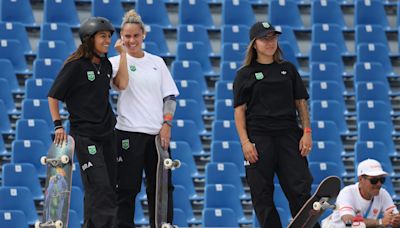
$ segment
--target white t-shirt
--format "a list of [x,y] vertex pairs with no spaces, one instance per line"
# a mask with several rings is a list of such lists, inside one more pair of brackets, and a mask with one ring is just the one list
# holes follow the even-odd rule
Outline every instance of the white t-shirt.
[[[336,204],[340,209],[334,211],[331,217],[330,226],[328,227],[345,227],[345,225],[341,219],[342,215],[351,215],[355,216],[358,211],[364,218],[367,211],[372,201],[364,199],[361,195],[358,187],[358,183],[344,187],[341,191],[337,197]],[[385,189],[381,188],[378,195],[374,197],[371,208],[366,218],[371,219],[377,219],[380,214],[384,213],[388,210],[394,209],[394,213],[398,213],[396,206],[395,206],[391,197]]]
[[[163,121],[163,98],[170,95],[178,96],[179,93],[174,81],[163,59],[150,53],[144,52],[144,57],[138,59],[127,54],[127,64],[129,76],[129,82],[128,87],[120,92],[117,105],[117,112],[118,114],[116,128],[124,131],[144,133],[154,135],[158,134],[161,128]],[[109,58],[112,64],[113,70],[113,77],[115,77],[119,67],[120,55]]]

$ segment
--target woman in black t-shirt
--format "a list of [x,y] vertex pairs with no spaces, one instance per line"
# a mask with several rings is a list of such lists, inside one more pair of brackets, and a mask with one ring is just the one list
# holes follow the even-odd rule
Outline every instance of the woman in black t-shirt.
[[[308,162],[306,158],[311,149],[312,142],[309,115],[307,103],[309,96],[300,76],[294,65],[282,59],[282,53],[277,41],[280,32],[267,22],[257,22],[250,28],[250,43],[247,49],[244,65],[237,73],[234,83],[234,93],[235,123],[240,139],[245,160],[246,172],[246,178],[250,188],[253,205],[258,219],[262,227],[282,227],[279,216],[273,201],[274,183],[274,175],[277,174],[281,186],[288,200],[293,218],[310,196],[312,177],[308,168]],[[302,130],[299,126],[297,112],[300,118]]]
[[[75,150],[81,169],[82,182],[84,186],[84,227],[115,227],[117,206],[115,189],[116,185],[115,175],[116,171],[116,157],[114,131],[116,120],[109,99],[110,82],[120,89],[126,88],[128,81],[128,75],[123,72],[118,72],[117,76],[112,80],[112,67],[106,55],[111,41],[111,36],[114,31],[113,27],[107,19],[100,17],[91,17],[82,24],[79,33],[82,43],[75,52],[69,56],[54,82],[48,94],[49,105],[55,127],[55,144],[62,144],[67,138],[67,134],[63,128],[59,112],[59,101],[65,102],[69,113],[70,127],[70,133],[75,141]],[[115,47],[120,53],[125,52],[121,42],[117,42]],[[126,61],[119,64],[125,64],[122,68],[126,68]]]

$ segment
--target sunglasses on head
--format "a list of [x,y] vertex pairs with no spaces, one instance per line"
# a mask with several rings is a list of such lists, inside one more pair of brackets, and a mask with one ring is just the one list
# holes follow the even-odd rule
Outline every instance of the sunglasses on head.
[[385,177],[381,177],[379,178],[375,177],[371,178],[365,177],[364,178],[369,180],[369,181],[372,185],[376,185],[378,182],[378,180],[381,184],[385,184],[384,183],[386,179]]

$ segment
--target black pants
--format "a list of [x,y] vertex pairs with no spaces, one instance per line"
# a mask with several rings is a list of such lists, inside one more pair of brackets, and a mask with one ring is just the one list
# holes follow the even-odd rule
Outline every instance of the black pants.
[[[148,200],[150,224],[152,228],[155,228],[155,203],[156,181],[156,173],[158,158],[155,142],[155,135],[150,135],[142,133],[129,132],[118,130],[116,131],[118,158],[118,187],[117,191],[118,201],[118,228],[135,227],[134,221],[135,201],[136,195],[140,192],[143,174],[143,170],[145,171],[146,183],[146,191]],[[169,184],[168,193],[168,209],[167,222],[172,223],[173,213],[173,205],[172,198],[173,188],[171,182],[171,174],[169,171],[168,180]]]
[[274,175],[277,174],[282,188],[289,202],[290,210],[293,218],[310,196],[311,186],[313,179],[308,167],[308,162],[306,158],[301,156],[299,149],[299,141],[302,135],[301,130],[296,130],[285,135],[273,136],[250,136],[251,142],[255,143],[259,159],[256,163],[246,166],[246,178],[250,188],[253,206],[261,227],[282,227],[278,213],[273,200],[274,184]]
[[117,210],[116,197],[116,164],[115,141],[114,135],[112,135],[106,140],[101,141],[78,135],[73,135],[75,142],[75,150],[81,169],[81,176],[84,189],[84,228],[108,228],[116,226],[116,214]]

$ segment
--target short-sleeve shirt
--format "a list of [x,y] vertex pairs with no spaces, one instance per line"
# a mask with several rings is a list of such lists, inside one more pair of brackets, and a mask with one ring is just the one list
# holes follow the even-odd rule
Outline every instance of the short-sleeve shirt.
[[343,215],[350,215],[355,216],[357,211],[364,217],[365,214],[370,206],[372,201],[372,205],[366,218],[371,219],[377,219],[380,214],[392,209],[393,209],[396,214],[397,210],[390,195],[385,189],[381,188],[378,195],[373,198],[373,201],[364,199],[361,195],[359,189],[359,182],[345,187],[341,190],[336,200],[336,205],[338,205],[339,209],[334,211],[332,215],[330,223],[331,227],[343,227],[344,225],[341,219]]
[[237,73],[233,84],[234,100],[234,107],[246,104],[246,126],[249,133],[253,135],[280,132],[295,128],[298,128],[297,116],[295,100],[302,99],[308,99],[309,95],[298,72],[293,64],[285,61],[281,63],[274,62],[270,64],[263,64],[253,61],[253,63],[240,69]]
[[[178,96],[179,92],[173,79],[163,59],[144,51],[144,57],[140,58],[133,57],[127,54],[127,64],[129,76],[129,83],[127,88],[121,91],[118,99],[117,108],[118,115],[116,128],[124,131],[144,133],[154,135],[158,134],[162,126],[163,120],[163,98],[172,95]],[[113,66],[114,78],[118,71],[120,59],[120,55],[109,58]]]
[[71,133],[96,138],[108,137],[113,132],[116,122],[115,116],[109,101],[109,96],[110,82],[112,74],[112,69],[111,64],[107,58],[101,58],[101,63],[96,67],[88,58],[82,58],[66,63],[62,68],[49,91],[48,96],[56,99],[65,102],[69,113],[70,127]]

